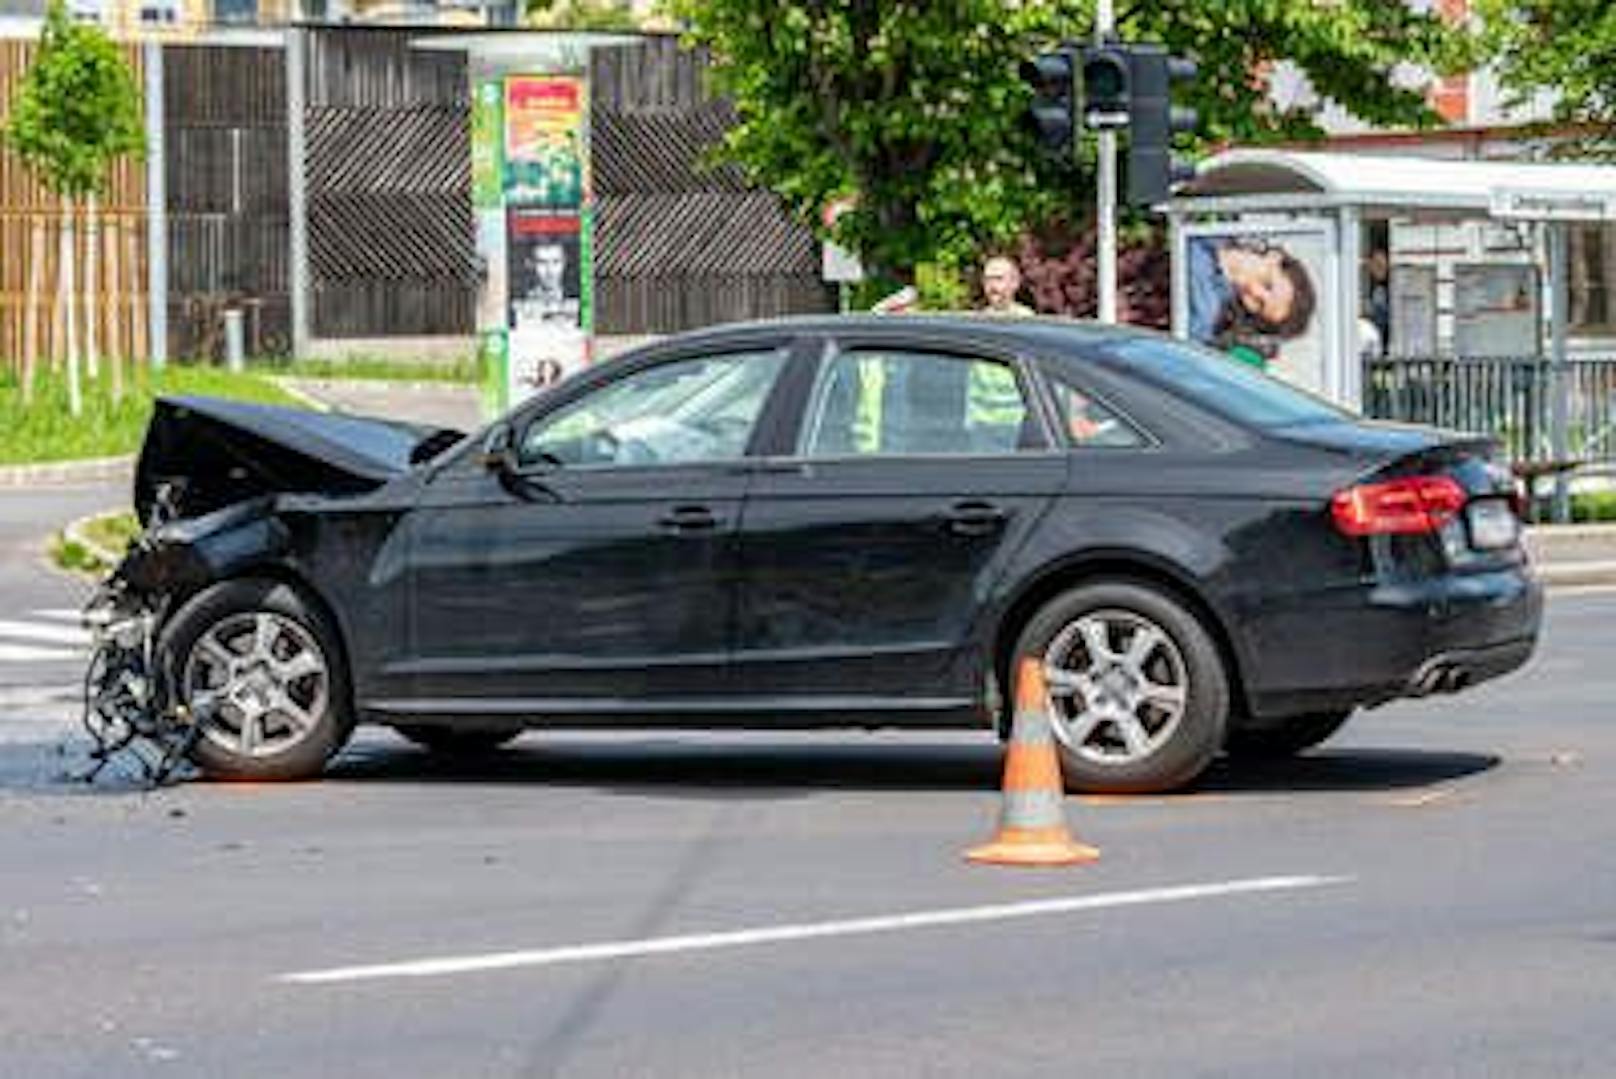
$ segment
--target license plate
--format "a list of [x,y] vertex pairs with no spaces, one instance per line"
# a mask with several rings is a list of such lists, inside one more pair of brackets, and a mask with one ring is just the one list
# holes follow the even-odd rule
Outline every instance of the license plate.
[[1487,499],[1472,502],[1465,508],[1471,544],[1475,549],[1495,549],[1513,547],[1519,540],[1519,523],[1513,511],[1506,501],[1499,499]]

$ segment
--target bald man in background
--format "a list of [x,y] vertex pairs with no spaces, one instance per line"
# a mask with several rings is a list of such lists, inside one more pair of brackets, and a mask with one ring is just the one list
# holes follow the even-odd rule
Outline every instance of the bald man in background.
[[1021,284],[1019,269],[1013,260],[1004,256],[994,256],[985,261],[982,268],[982,286],[986,304],[982,309],[985,313],[1003,316],[1025,317],[1035,315],[1034,311],[1015,299]]

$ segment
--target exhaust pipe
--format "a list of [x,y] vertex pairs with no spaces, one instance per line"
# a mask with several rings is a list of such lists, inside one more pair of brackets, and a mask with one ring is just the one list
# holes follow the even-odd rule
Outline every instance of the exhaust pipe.
[[1414,691],[1417,696],[1425,696],[1444,691],[1448,675],[1448,668],[1444,665],[1438,664],[1418,673],[1414,679],[1413,686]]

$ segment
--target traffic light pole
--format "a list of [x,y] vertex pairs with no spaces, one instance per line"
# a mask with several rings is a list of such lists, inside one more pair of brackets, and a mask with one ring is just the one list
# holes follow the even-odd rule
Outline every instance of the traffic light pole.
[[[1111,325],[1117,323],[1117,234],[1116,209],[1118,194],[1117,165],[1117,132],[1109,126],[1098,131],[1098,194],[1097,217],[1098,251],[1098,317],[1100,322]],[[1114,31],[1114,0],[1097,0],[1094,37],[1096,46],[1105,44]]]

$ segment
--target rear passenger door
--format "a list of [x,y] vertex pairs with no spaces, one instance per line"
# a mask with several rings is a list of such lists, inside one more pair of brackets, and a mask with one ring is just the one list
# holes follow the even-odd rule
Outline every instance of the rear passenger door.
[[979,610],[1005,566],[1064,482],[1067,456],[1053,442],[1023,365],[1010,355],[938,349],[935,345],[852,341],[826,348],[803,387],[802,406],[781,436],[789,442],[755,467],[742,522],[735,670],[742,693],[793,698],[789,706],[851,711],[866,707],[926,710],[967,706],[979,690],[973,664],[959,662]]

